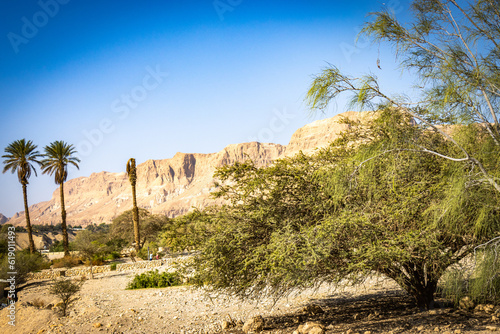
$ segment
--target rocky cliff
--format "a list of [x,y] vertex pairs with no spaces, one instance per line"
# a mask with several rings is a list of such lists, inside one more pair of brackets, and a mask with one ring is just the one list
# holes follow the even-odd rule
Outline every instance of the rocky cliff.
[[5,223],[10,219],[8,218],[7,217],[0,213],[0,224],[3,224]]
[[[229,145],[220,152],[208,154],[195,154],[177,153],[172,159],[156,160],[149,160],[137,166],[137,200],[140,207],[145,208],[156,214],[163,214],[173,217],[186,213],[193,207],[203,208],[213,201],[208,196],[213,187],[213,174],[216,168],[228,164],[251,159],[261,167],[280,157],[293,155],[301,150],[308,153],[319,147],[325,146],[339,135],[348,125],[338,123],[342,117],[357,119],[364,117],[364,113],[348,112],[331,118],[314,122],[303,127],[295,132],[287,146],[276,144],[254,142]],[[88,177],[79,177],[65,182],[65,199],[68,224],[86,226],[90,224],[108,223],[122,212],[131,208],[132,204],[130,183],[125,173],[100,172],[92,174]],[[31,224],[60,224],[60,213],[59,190],[55,190],[51,200],[35,204],[30,207]],[[25,225],[24,212],[18,212],[8,222],[16,225]]]

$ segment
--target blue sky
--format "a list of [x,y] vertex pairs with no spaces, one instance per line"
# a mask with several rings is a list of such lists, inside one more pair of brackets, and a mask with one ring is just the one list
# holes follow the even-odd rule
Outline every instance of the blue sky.
[[[176,152],[197,153],[217,152],[229,144],[255,140],[287,144],[293,132],[307,123],[346,111],[345,100],[338,99],[327,114],[310,115],[303,100],[313,77],[330,62],[350,74],[359,75],[371,72],[377,75],[386,91],[400,92],[410,86],[408,75],[401,75],[390,46],[372,46],[364,40],[354,43],[358,30],[368,18],[366,14],[390,5],[400,17],[408,12],[408,2],[393,0],[385,3],[374,1],[252,1],[248,0],[166,1],[21,0],[0,2],[0,115],[1,119],[0,148],[4,148],[12,141],[23,138],[33,140],[40,150],[52,141],[63,140],[76,146],[81,159],[80,170],[69,168],[69,179],[101,171],[122,172],[128,159],[133,156],[139,164],[149,159],[170,159]],[[0,174],[0,212],[9,217],[23,208],[21,187],[16,175]],[[56,186],[50,176],[40,174],[31,178],[28,190],[30,204],[50,199]],[[375,64],[380,53],[382,71]]]

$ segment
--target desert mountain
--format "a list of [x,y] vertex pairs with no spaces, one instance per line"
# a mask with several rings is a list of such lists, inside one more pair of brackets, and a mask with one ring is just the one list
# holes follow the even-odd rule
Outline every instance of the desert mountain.
[[8,218],[1,213],[0,214],[0,224],[3,224],[5,223],[10,219]]
[[[295,154],[302,150],[305,153],[311,153],[315,148],[325,146],[339,135],[348,125],[338,123],[341,118],[359,119],[365,117],[365,113],[348,112],[328,119],[316,121],[296,130],[287,146],[277,144],[253,142],[229,145],[219,152],[208,154],[199,154],[177,153],[172,159],[156,160],[149,160],[137,166],[137,197],[138,205],[156,214],[164,214],[172,217],[184,214],[194,207],[203,208],[214,201],[208,196],[213,188],[213,173],[217,167],[251,159],[261,166],[269,164],[275,159]],[[65,200],[68,224],[73,226],[106,223],[110,223],[113,218],[132,207],[131,189],[126,173],[101,172],[92,174],[88,177],[81,177],[69,180],[65,185]],[[31,224],[47,224],[54,225],[60,223],[59,189],[53,193],[51,200],[35,204],[30,207]],[[16,225],[25,225],[24,212],[18,212],[8,222]]]

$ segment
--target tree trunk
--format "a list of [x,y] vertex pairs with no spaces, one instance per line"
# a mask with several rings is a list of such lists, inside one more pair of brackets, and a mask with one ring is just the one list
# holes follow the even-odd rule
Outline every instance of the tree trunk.
[[141,250],[140,239],[139,218],[137,203],[136,200],[136,191],[135,184],[132,184],[133,206],[133,220],[134,230],[135,246],[137,253]]
[[406,291],[414,298],[417,305],[421,310],[428,310],[434,308],[434,295],[436,291],[437,285],[437,281],[435,282],[427,282],[427,285],[417,284],[412,285],[406,287]]
[[34,254],[36,250],[34,243],[32,232],[32,227],[30,221],[29,210],[27,196],[27,187],[25,183],[23,183],[22,185],[23,191],[24,203],[25,211],[26,223],[27,233],[28,231],[29,244],[30,254]]
[[69,248],[68,235],[66,221],[66,214],[64,202],[64,190],[63,185],[63,181],[60,186],[60,193],[61,207],[61,211],[62,223],[61,223],[63,238],[64,256],[70,256]]
[[438,274],[428,275],[424,269],[425,265],[406,264],[401,266],[397,269],[393,268],[382,271],[382,273],[396,281],[400,286],[403,289],[412,297],[413,297],[416,304],[421,310],[428,310],[434,308],[434,297],[437,287],[437,283],[440,277]]

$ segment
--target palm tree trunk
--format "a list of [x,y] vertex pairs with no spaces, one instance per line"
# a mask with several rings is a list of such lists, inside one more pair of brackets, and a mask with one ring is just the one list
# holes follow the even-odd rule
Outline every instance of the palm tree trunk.
[[29,244],[30,254],[34,254],[36,250],[34,243],[32,232],[32,229],[30,221],[29,210],[27,196],[27,187],[25,183],[23,183],[22,185],[23,191],[24,203],[25,211],[26,223],[27,233],[28,231]]
[[137,253],[141,250],[140,240],[139,219],[138,210],[136,199],[136,191],[135,184],[132,184],[133,206],[133,222],[134,228],[135,246]]
[[67,231],[66,218],[66,212],[64,202],[64,190],[63,185],[63,181],[60,186],[60,193],[61,207],[61,211],[62,223],[61,223],[63,238],[64,256],[70,256],[69,249],[68,235]]

